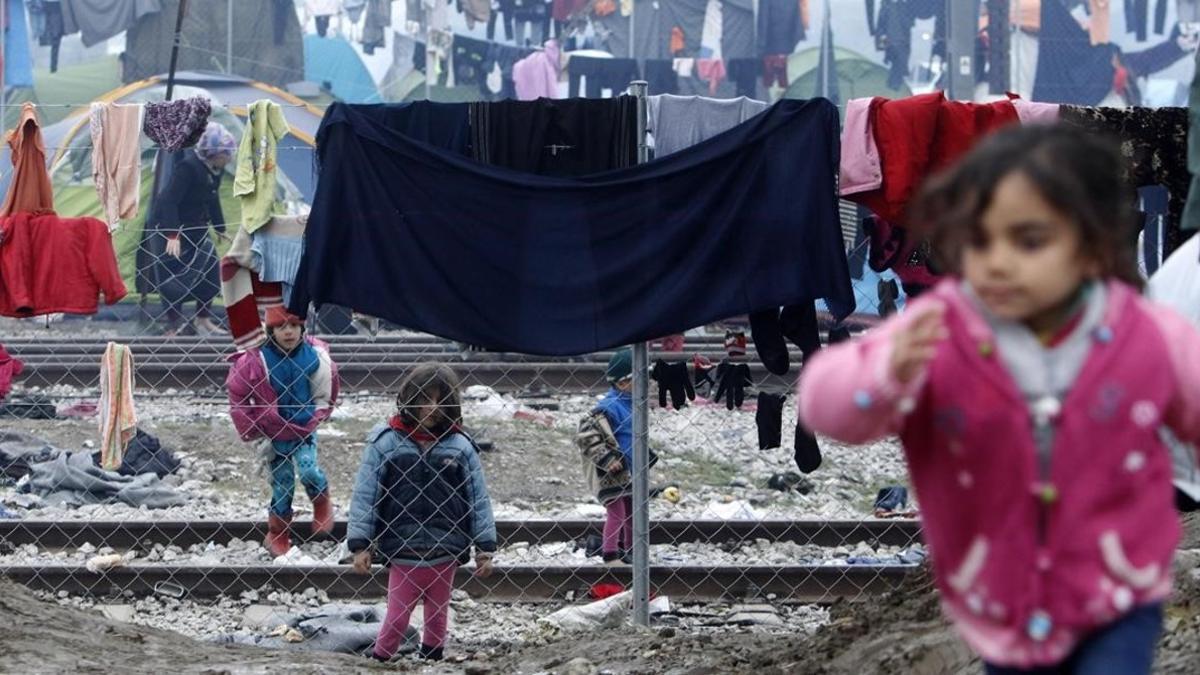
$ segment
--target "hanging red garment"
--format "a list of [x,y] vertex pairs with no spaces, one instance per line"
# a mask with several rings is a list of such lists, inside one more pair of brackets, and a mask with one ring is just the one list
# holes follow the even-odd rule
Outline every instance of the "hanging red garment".
[[1020,122],[1015,106],[1008,100],[982,104],[947,101],[941,91],[895,100],[877,98],[872,100],[868,115],[878,150],[883,184],[879,189],[847,195],[846,199],[865,205],[883,220],[900,225],[908,225],[907,209],[922,182],[932,174],[946,167],[963,156],[984,136],[1006,125]]
[[0,345],[0,401],[3,401],[11,389],[11,384],[13,379],[20,375],[23,369],[23,363],[19,360],[10,356],[3,346],[4,345]]
[[45,151],[35,106],[27,101],[23,106],[17,126],[7,132],[6,139],[10,147],[10,153],[14,168],[8,191],[0,210],[0,216],[7,216],[16,213],[52,213],[54,205],[52,188],[46,165]]
[[99,294],[103,293],[107,304],[114,304],[124,297],[127,291],[120,274],[107,224],[95,218],[63,218],[53,214],[36,215],[23,212],[0,218],[0,229],[4,234],[0,249],[0,316],[23,318],[51,313],[93,314],[97,311]]

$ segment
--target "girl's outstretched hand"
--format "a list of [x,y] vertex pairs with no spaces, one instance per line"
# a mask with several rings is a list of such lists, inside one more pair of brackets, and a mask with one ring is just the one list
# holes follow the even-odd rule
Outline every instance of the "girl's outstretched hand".
[[366,574],[369,572],[372,562],[371,554],[369,550],[363,550],[355,554],[353,560],[353,570],[359,574]]
[[948,336],[944,318],[945,310],[942,305],[934,305],[919,311],[920,315],[916,317],[906,326],[896,331],[893,337],[893,346],[890,365],[890,371],[895,380],[903,385],[907,385],[920,375],[936,354],[937,344]]
[[485,579],[491,576],[494,570],[493,563],[493,556],[490,554],[478,554],[476,557],[476,568],[473,576]]

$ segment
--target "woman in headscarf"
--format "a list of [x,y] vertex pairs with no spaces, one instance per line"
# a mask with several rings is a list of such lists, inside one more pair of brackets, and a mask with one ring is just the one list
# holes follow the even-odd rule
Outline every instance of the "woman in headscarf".
[[210,122],[194,149],[181,151],[177,156],[166,185],[156,200],[157,205],[150,228],[166,241],[158,243],[164,252],[157,260],[157,289],[163,300],[167,335],[187,332],[189,324],[183,310],[184,302],[195,300],[196,310],[192,324],[197,334],[215,334],[222,330],[211,318],[211,302],[220,290],[219,268],[216,250],[208,231],[211,226],[220,235],[226,230],[218,193],[225,167],[233,160],[236,144],[233,135],[220,123]]

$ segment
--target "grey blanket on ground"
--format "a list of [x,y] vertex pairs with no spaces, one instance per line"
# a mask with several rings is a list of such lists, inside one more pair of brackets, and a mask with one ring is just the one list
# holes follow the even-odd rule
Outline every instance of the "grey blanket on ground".
[[16,479],[21,477],[28,473],[31,465],[51,460],[62,452],[42,439],[27,433],[12,431],[0,431],[0,474]]
[[174,488],[164,483],[153,472],[129,477],[94,466],[91,454],[86,452],[63,453],[49,461],[31,465],[28,489],[48,502],[74,506],[103,503],[123,503],[135,507],[164,508],[186,504],[186,498]]
[[[384,606],[341,604],[330,604],[303,614],[281,616],[281,623],[298,630],[305,640],[298,642],[290,642],[281,637],[249,635],[235,633],[215,637],[210,641],[221,644],[247,645],[301,651],[318,651],[366,655],[373,646],[386,613]],[[401,649],[416,648],[418,639],[418,629],[409,623]]]

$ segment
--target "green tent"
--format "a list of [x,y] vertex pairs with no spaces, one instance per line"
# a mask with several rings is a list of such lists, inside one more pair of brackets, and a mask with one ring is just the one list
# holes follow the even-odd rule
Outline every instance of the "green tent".
[[[891,89],[887,84],[888,74],[887,68],[851,50],[835,47],[837,85],[843,101],[853,99],[879,96],[891,98],[902,98],[912,95],[907,86],[899,90]],[[787,66],[790,80],[784,98],[804,99],[811,98],[816,90],[820,57],[820,48],[812,48],[790,55]]]

